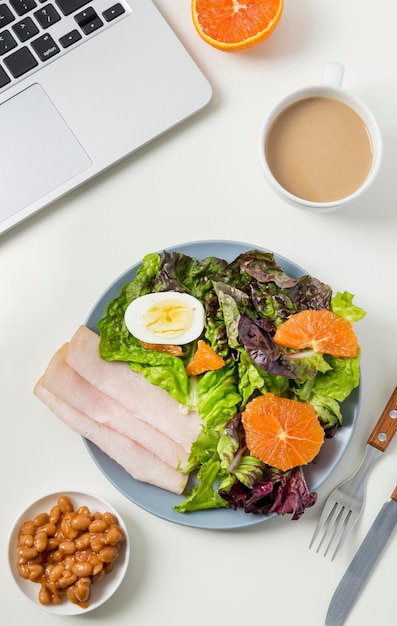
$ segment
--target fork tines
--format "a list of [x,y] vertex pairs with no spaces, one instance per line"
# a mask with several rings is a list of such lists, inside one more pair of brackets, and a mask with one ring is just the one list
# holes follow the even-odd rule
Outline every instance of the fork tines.
[[[327,501],[325,505],[309,546],[310,549],[319,536],[319,543],[316,550],[317,554],[324,544],[325,547],[324,556],[325,558],[333,545],[334,551],[330,560],[334,559],[339,549],[357,521],[358,515],[353,514],[352,510],[334,501]],[[321,530],[323,531],[320,539]]]

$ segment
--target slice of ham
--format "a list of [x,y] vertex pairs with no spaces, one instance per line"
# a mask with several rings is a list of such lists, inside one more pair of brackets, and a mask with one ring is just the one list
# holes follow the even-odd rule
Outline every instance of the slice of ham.
[[186,485],[187,477],[165,463],[151,452],[134,441],[105,425],[99,423],[75,409],[55,395],[43,386],[43,378],[41,378],[35,386],[34,393],[57,417],[73,430],[88,439],[96,445],[105,453],[122,467],[135,479],[161,488],[177,494],[181,494]]
[[75,410],[100,424],[112,429],[134,441],[148,450],[175,470],[179,465],[186,465],[188,458],[188,453],[180,445],[146,422],[139,419],[130,411],[83,378],[65,362],[69,344],[64,344],[53,356],[42,378],[42,386],[48,391]]
[[150,424],[183,447],[188,454],[192,444],[196,439],[201,429],[200,420],[196,412],[182,413],[180,406],[165,390],[148,382],[142,374],[133,372],[127,363],[115,361],[106,361],[99,356],[99,335],[82,325],[77,330],[70,342],[66,355],[66,362],[83,378],[132,412],[137,418]]

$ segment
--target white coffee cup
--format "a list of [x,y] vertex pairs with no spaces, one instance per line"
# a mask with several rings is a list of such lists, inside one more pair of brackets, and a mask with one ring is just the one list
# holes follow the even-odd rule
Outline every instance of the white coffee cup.
[[[317,211],[328,211],[337,209],[361,197],[369,188],[378,174],[382,158],[382,140],[378,125],[372,113],[361,99],[342,86],[344,66],[339,63],[325,63],[322,82],[290,93],[275,105],[266,118],[260,134],[260,160],[266,178],[276,192],[285,200],[302,208]],[[339,136],[343,145],[342,155],[336,155],[341,146],[336,142]],[[306,115],[306,122],[310,127],[310,132],[303,124],[301,115]],[[308,160],[299,143],[301,140],[309,154]],[[326,106],[332,109],[323,116]],[[309,142],[309,135],[313,141]],[[317,124],[314,128],[314,119]]]

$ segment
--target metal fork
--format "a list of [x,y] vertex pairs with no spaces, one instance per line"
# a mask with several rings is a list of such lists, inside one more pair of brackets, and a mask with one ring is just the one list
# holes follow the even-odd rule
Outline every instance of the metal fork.
[[365,498],[365,483],[369,471],[387,448],[397,430],[397,386],[393,392],[380,417],[367,441],[364,458],[356,472],[349,478],[341,483],[332,491],[327,500],[309,546],[310,549],[319,535],[323,531],[322,536],[316,551],[318,553],[324,543],[326,556],[333,545],[334,550],[331,560],[335,558],[337,553],[357,522],[363,509]]

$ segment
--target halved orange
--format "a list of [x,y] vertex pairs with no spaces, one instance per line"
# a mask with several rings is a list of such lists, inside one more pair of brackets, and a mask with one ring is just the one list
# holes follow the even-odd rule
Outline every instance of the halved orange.
[[274,336],[274,341],[279,345],[297,350],[309,348],[320,354],[328,354],[338,357],[347,357],[354,358],[358,353],[359,348],[358,341],[351,322],[327,309],[321,310],[304,310],[292,316],[278,327]]
[[242,414],[242,423],[245,431],[246,443],[251,454],[265,463],[282,471],[286,471],[295,467],[309,463],[316,457],[324,441],[324,432],[313,406],[309,404],[276,396],[270,392],[252,399],[246,406]]
[[262,42],[272,34],[279,22],[283,11],[284,0],[192,0],[192,15],[194,24],[199,34],[206,42],[219,49],[227,51],[236,51],[249,49]]
[[219,369],[225,365],[224,359],[216,353],[211,346],[202,340],[199,340],[197,350],[192,360],[188,364],[185,369],[189,376],[195,376],[205,372]]

